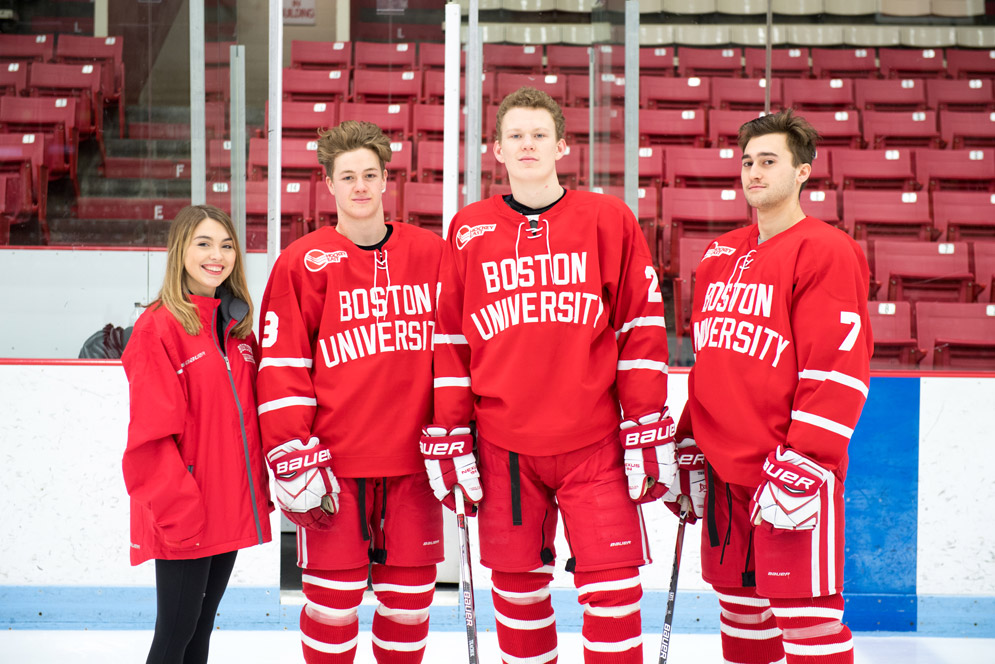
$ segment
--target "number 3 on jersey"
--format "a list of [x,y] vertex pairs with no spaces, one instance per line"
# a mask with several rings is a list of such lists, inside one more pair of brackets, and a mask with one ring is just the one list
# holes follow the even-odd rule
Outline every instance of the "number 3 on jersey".
[[276,313],[272,311],[267,311],[265,317],[265,325],[261,342],[261,346],[265,348],[271,347],[277,342],[279,319]]
[[648,292],[648,302],[661,302],[663,301],[656,270],[648,264],[645,269],[645,276],[650,282]]

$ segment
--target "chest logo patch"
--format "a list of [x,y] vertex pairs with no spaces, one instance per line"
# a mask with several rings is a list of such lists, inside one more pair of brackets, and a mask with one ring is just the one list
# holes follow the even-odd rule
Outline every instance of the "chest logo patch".
[[702,261],[708,258],[717,257],[724,255],[731,255],[735,252],[735,248],[729,247],[721,246],[715,241],[710,249],[703,255]]
[[456,235],[456,246],[458,250],[462,250],[471,240],[482,235],[487,232],[493,231],[497,228],[495,224],[483,224],[471,227],[465,225],[459,228]]
[[342,259],[347,257],[347,252],[343,251],[325,252],[318,249],[312,249],[305,254],[304,260],[305,268],[312,272],[318,272],[331,263],[340,263]]
[[256,364],[255,358],[253,354],[252,347],[248,344],[242,343],[238,345],[238,350],[242,356],[245,361],[252,364]]

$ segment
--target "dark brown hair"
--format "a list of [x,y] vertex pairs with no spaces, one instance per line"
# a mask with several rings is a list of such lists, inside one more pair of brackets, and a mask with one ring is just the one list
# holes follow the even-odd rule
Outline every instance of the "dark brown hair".
[[792,155],[792,166],[797,167],[803,164],[811,164],[816,155],[816,144],[820,137],[818,133],[812,125],[802,117],[794,115],[793,109],[788,108],[775,113],[760,117],[745,123],[740,127],[738,135],[738,144],[742,152],[746,150],[747,143],[755,137],[776,133],[785,133],[788,148]]
[[497,112],[495,128],[495,140],[500,141],[503,120],[507,112],[514,108],[541,109],[547,110],[551,114],[554,124],[557,142],[565,137],[565,122],[562,110],[557,102],[547,93],[532,87],[522,87],[506,96],[502,101]]
[[364,121],[347,120],[324,132],[320,132],[317,149],[317,156],[319,163],[323,166],[328,177],[332,177],[335,159],[341,154],[363,148],[369,149],[376,155],[380,163],[381,170],[385,169],[387,163],[392,159],[392,151],[389,139],[376,124]]

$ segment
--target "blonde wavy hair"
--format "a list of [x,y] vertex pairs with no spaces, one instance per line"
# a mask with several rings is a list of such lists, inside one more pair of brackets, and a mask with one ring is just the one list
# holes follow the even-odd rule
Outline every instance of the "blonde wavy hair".
[[196,205],[182,208],[171,224],[167,242],[167,257],[165,278],[157,298],[148,306],[158,308],[163,305],[176,317],[188,334],[198,335],[202,328],[197,307],[188,299],[185,284],[186,273],[184,264],[187,250],[198,226],[206,217],[215,220],[223,226],[235,244],[236,254],[232,272],[223,283],[234,296],[246,302],[250,312],[234,327],[232,334],[238,338],[245,338],[251,333],[254,317],[254,311],[245,276],[244,259],[233,222],[227,213],[212,205]]

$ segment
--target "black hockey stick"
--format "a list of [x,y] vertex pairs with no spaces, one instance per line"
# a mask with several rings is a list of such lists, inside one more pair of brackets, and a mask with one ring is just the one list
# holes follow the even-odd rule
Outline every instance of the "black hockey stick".
[[470,551],[469,534],[467,526],[463,491],[458,485],[454,491],[456,513],[460,539],[460,562],[461,592],[466,628],[469,664],[478,664],[478,645]]
[[687,498],[682,496],[681,501],[681,509],[675,547],[675,551],[663,631],[659,660],[659,664],[667,664],[670,641],[672,633],[672,625],[682,550],[686,522],[690,506]]

